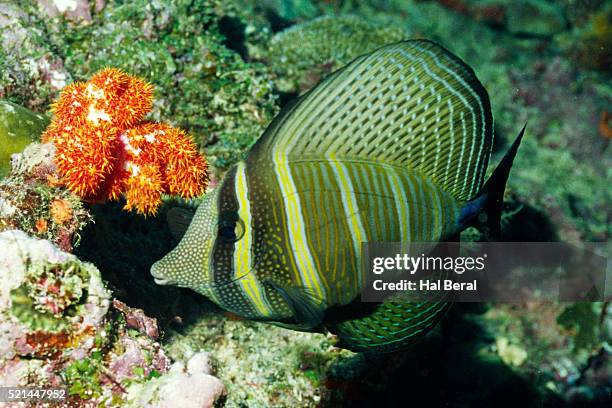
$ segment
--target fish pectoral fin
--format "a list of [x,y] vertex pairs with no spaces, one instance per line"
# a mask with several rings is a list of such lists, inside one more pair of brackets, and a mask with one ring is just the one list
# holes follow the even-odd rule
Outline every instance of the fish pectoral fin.
[[300,287],[282,287],[272,282],[268,281],[266,283],[280,294],[290,308],[292,312],[295,323],[280,322],[280,326],[294,329],[307,330],[312,330],[322,323],[325,313],[325,308],[317,298],[308,288]]
[[169,229],[173,237],[180,241],[185,234],[195,214],[194,210],[178,207],[174,207],[169,209],[166,217],[168,223]]

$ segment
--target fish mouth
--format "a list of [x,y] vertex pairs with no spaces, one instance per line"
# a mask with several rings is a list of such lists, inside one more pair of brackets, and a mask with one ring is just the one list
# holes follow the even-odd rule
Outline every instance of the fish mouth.
[[161,285],[168,285],[172,284],[172,281],[163,275],[155,265],[154,264],[151,268],[150,273],[153,277],[156,284]]
[[166,279],[160,278],[154,278],[154,282],[159,285],[169,285],[170,283],[171,282]]

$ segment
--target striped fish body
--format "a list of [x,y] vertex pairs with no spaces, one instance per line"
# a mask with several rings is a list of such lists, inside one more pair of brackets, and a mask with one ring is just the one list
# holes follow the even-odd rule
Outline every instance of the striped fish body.
[[492,121],[487,94],[469,67],[440,46],[427,41],[409,41],[390,45],[359,58],[335,73],[283,111],[274,121],[246,157],[228,172],[216,190],[206,197],[178,247],[152,268],[157,282],[194,288],[226,309],[250,319],[263,320],[299,330],[327,329],[339,335],[343,346],[354,350],[393,351],[430,331],[448,306],[437,299],[419,304],[392,299],[356,316],[330,321],[328,311],[341,309],[358,301],[364,279],[360,267],[362,242],[436,242],[459,233],[466,203],[475,198],[481,188],[490,152],[492,133]]
[[[250,318],[266,317],[291,319],[293,311],[276,288],[303,288],[307,297],[323,309],[348,304],[360,293],[363,281],[360,256],[361,242],[435,241],[454,232],[460,204],[450,195],[431,182],[406,169],[366,162],[346,162],[341,160],[307,161],[287,163],[252,160],[250,158],[230,170],[219,189],[217,203],[219,214],[227,214],[227,219],[220,221],[235,228],[231,219],[240,219],[243,236],[237,240],[219,241],[212,253],[215,295],[221,305]],[[241,294],[238,304],[234,293],[229,294],[224,285],[231,281]]]

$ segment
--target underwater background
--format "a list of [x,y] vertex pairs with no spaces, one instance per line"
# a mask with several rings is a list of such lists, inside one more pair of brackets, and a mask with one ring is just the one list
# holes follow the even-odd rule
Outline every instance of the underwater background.
[[[292,331],[265,324],[236,319],[191,290],[156,285],[149,273],[151,265],[178,244],[167,223],[167,213],[175,207],[194,208],[198,201],[165,194],[155,216],[123,211],[124,203],[83,200],[57,180],[53,144],[41,143],[41,135],[53,118],[50,106],[69,83],[89,80],[104,67],[118,68],[154,85],[152,110],[146,118],[186,130],[206,158],[211,187],[244,155],[283,106],[356,57],[401,39],[426,38],[440,43],[472,67],[489,94],[496,125],[491,170],[525,122],[529,125],[509,178],[502,227],[505,241],[601,242],[610,254],[612,180],[610,144],[612,137],[612,2],[601,0],[544,0],[232,1],[201,0],[143,1],[68,0],[0,1],[0,213],[0,386],[68,386],[68,406],[266,407],[271,406],[404,406],[410,404],[437,406],[610,406],[612,402],[612,307],[602,302],[586,303],[456,304],[434,332],[404,353],[374,359],[334,347],[334,336]],[[462,235],[463,241],[480,238],[471,229]]]

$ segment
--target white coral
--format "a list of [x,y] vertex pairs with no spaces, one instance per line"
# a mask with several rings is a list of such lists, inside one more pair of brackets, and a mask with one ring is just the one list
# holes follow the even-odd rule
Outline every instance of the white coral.
[[210,359],[208,353],[200,352],[191,357],[187,363],[175,362],[167,373],[144,384],[135,384],[128,389],[127,399],[129,406],[153,408],[168,408],[172,407],[193,408],[211,408],[217,400],[227,393],[222,382],[211,374]]
[[8,230],[0,233],[0,312],[10,307],[10,291],[21,285],[25,276],[27,265],[30,263],[42,262],[55,263],[62,263],[75,258],[75,257],[60,250],[48,241],[31,238],[25,232],[17,230]]

